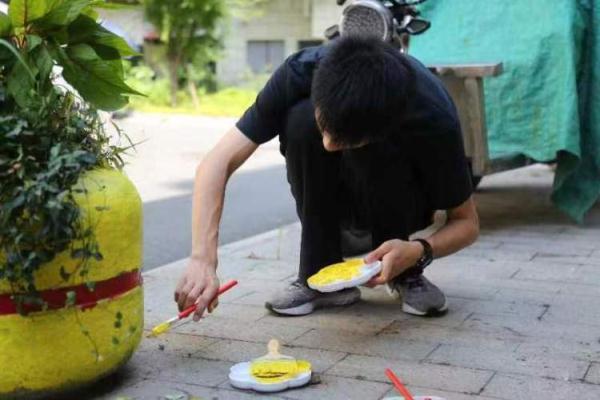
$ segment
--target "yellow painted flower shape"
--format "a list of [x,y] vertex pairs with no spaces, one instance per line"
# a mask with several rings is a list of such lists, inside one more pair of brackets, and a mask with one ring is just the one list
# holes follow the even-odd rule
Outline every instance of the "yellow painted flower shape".
[[331,292],[341,290],[345,288],[355,287],[364,284],[381,271],[381,263],[378,261],[371,264],[365,264],[362,259],[352,259],[344,262],[334,264],[323,268],[316,274],[308,278],[307,283],[310,288],[323,292]]
[[279,360],[256,360],[251,363],[250,368],[251,376],[261,383],[266,383],[283,382],[294,378],[303,373],[309,372],[311,369],[311,365],[308,361],[292,359],[281,359]]

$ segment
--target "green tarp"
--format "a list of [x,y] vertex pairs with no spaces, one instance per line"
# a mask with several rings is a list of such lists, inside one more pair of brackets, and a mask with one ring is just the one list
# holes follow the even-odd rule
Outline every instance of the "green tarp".
[[485,80],[486,112],[491,158],[518,153],[539,161],[559,160],[552,198],[558,207],[579,222],[600,196],[600,0],[430,0],[420,7],[423,17],[432,21],[432,28],[421,36],[413,38],[410,52],[425,63],[459,63],[504,62],[504,72],[501,76]]

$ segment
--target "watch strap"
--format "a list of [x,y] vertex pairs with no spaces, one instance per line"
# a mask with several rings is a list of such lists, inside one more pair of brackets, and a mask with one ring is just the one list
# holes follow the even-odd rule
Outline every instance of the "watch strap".
[[418,238],[419,239],[415,239],[412,241],[418,242],[422,244],[424,249],[423,255],[421,257],[417,262],[415,266],[422,268],[424,268],[430,264],[433,260],[433,250],[430,244],[427,240]]

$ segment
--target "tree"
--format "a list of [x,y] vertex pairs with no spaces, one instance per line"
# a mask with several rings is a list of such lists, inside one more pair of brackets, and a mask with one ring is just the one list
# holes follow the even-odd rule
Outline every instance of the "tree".
[[201,68],[206,68],[209,62],[216,60],[221,46],[220,27],[222,23],[228,15],[256,15],[259,5],[269,0],[144,0],[146,17],[159,32],[161,40],[165,43],[172,106],[176,106],[177,100],[176,96],[179,88],[179,77],[182,73],[186,78],[189,91],[196,108],[199,104],[193,74],[194,66]]

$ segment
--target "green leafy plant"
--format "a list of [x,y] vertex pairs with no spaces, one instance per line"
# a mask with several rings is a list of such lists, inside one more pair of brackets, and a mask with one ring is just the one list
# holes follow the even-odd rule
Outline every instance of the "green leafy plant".
[[164,0],[143,0],[146,18],[151,22],[160,34],[160,38],[165,47],[165,56],[167,63],[167,74],[169,81],[171,106],[175,108],[178,104],[178,93],[181,83],[185,83],[195,109],[201,107],[197,93],[197,82],[211,80],[212,73],[209,65],[217,60],[220,55],[222,47],[224,20],[229,16],[234,16],[239,19],[246,20],[260,15],[265,4],[273,0],[184,0],[180,1]]
[[[127,104],[129,94],[139,94],[124,82],[122,58],[136,54],[123,39],[102,27],[98,21],[97,7],[110,6],[99,0],[11,0],[8,15],[0,14],[0,278],[10,281],[19,305],[41,302],[35,286],[35,272],[61,252],[70,249],[71,257],[78,260],[77,274],[85,277],[90,260],[103,258],[92,229],[75,201],[76,195],[87,190],[76,185],[84,172],[98,167],[121,168],[123,164],[121,155],[127,148],[111,143],[97,110],[115,110]],[[61,270],[61,277],[67,282],[73,273]],[[63,80],[56,71],[61,66]],[[79,94],[74,93],[66,83],[70,84]],[[93,289],[93,281],[87,285]]]

